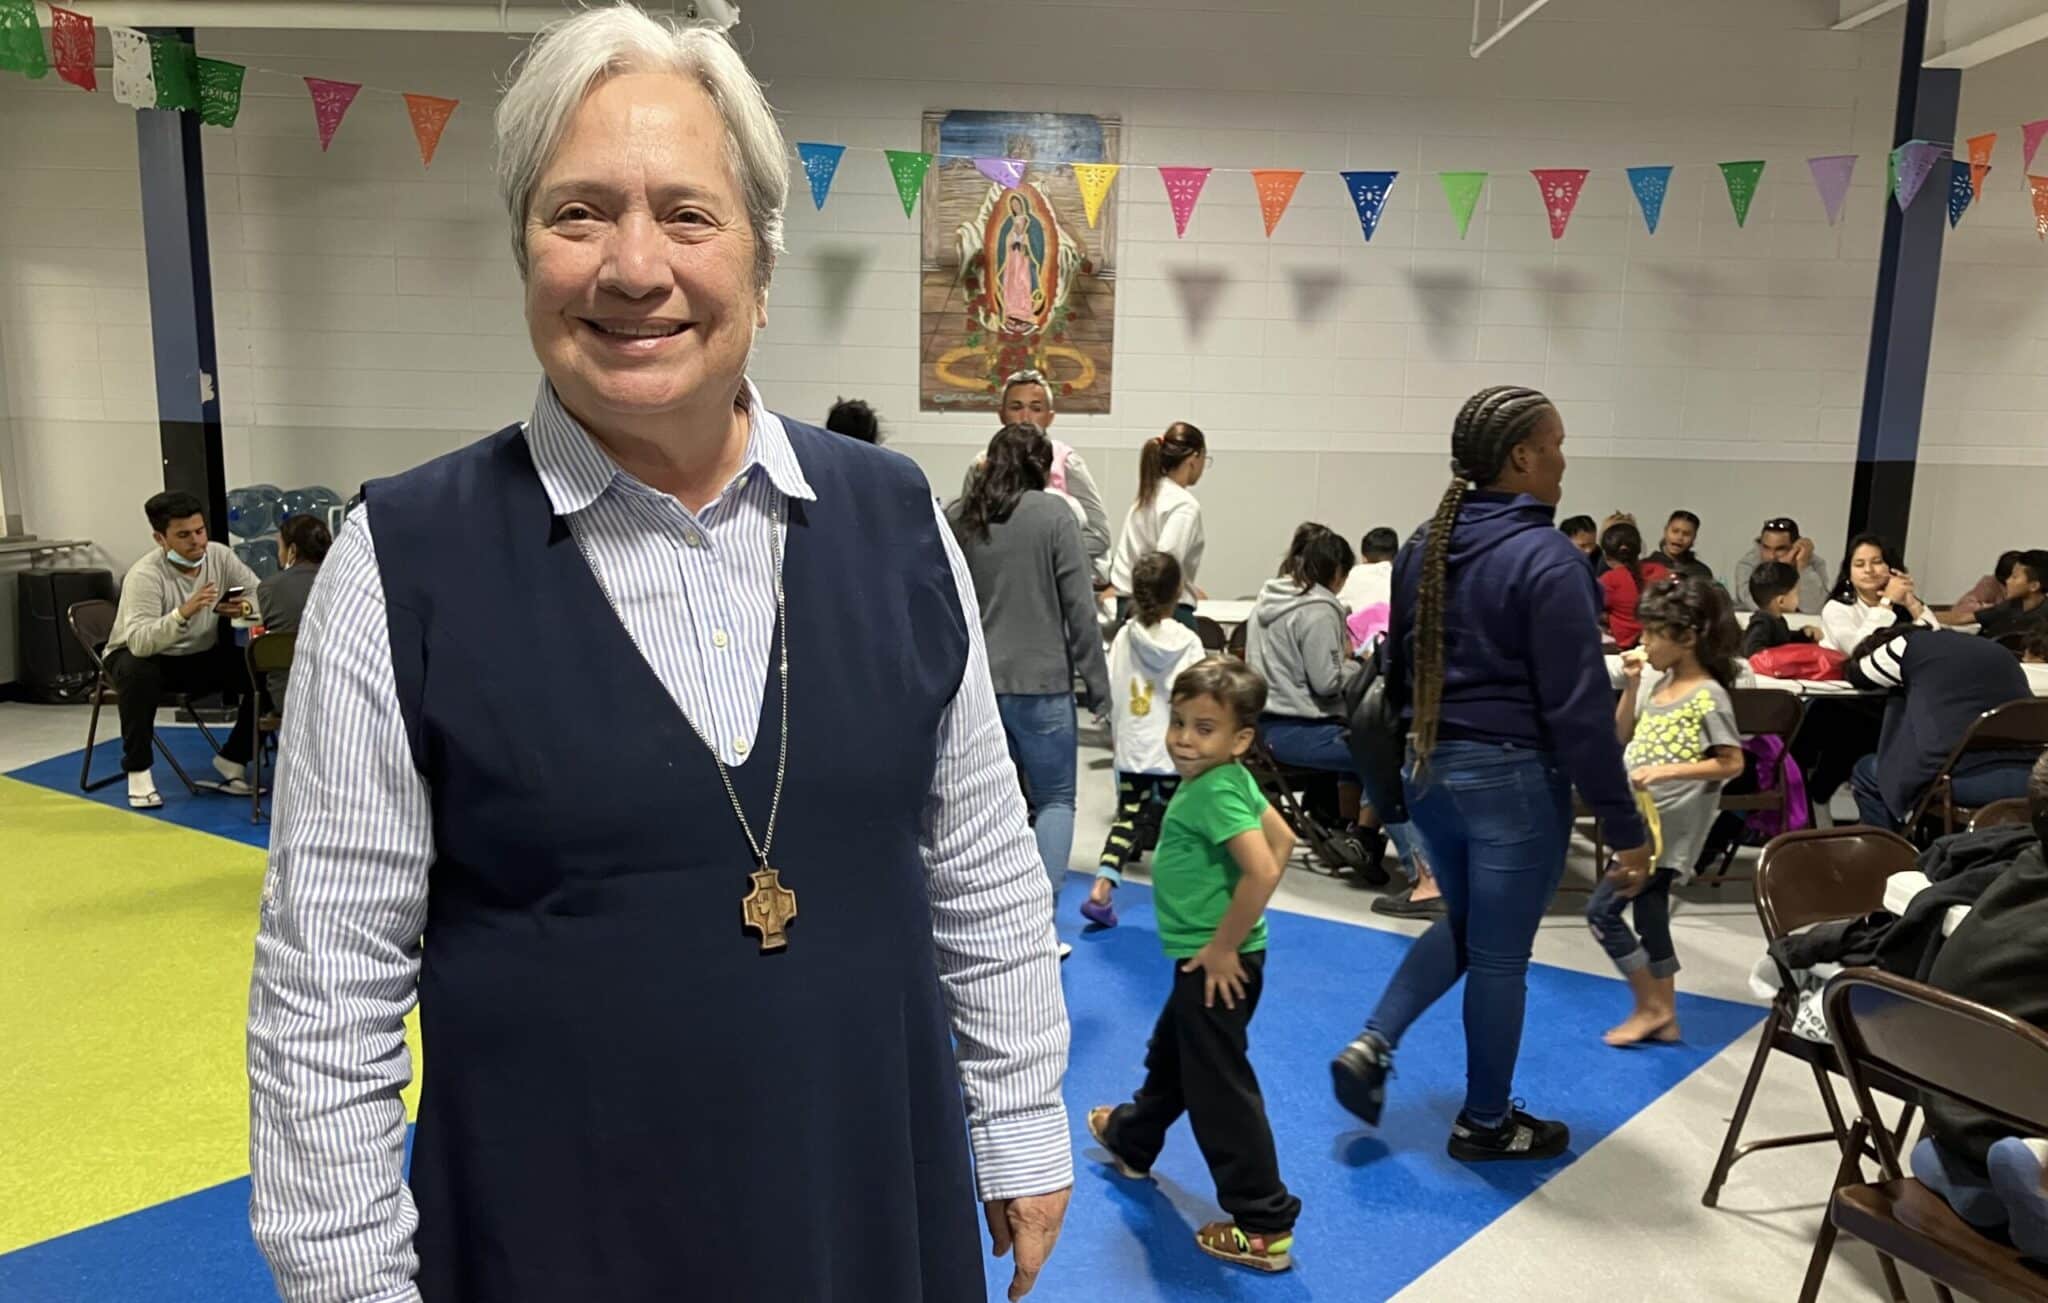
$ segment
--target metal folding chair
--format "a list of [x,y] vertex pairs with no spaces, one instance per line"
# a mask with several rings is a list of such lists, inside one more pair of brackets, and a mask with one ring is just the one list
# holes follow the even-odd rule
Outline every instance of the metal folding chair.
[[[118,694],[105,664],[104,647],[111,635],[116,614],[116,605],[101,598],[71,604],[65,615],[72,634],[91,658],[95,673],[90,717],[80,780],[80,790],[90,793],[124,780],[125,775],[119,772],[95,780],[90,773],[102,707],[110,702],[118,703]],[[196,794],[198,788],[159,734],[153,734],[153,743],[190,794]],[[166,693],[165,701],[192,714],[209,746],[218,754],[219,744],[192,706],[189,694]]]
[[249,640],[244,653],[254,701],[258,703],[255,718],[250,776],[252,824],[262,822],[263,769],[266,746],[274,755],[278,734],[282,727],[281,702],[273,702],[269,710],[262,709],[262,703],[269,699],[268,678],[270,674],[288,671],[292,663],[296,633],[268,633]]
[[1975,812],[1954,802],[1953,774],[1957,765],[1969,756],[1995,752],[2007,752],[2030,761],[2048,749],[2048,699],[2028,697],[1987,710],[1976,719],[1948,755],[1934,780],[1922,795],[1904,825],[1911,832],[1916,832],[1925,820],[1938,819],[1942,836],[1958,831],[1959,818],[1965,822]]

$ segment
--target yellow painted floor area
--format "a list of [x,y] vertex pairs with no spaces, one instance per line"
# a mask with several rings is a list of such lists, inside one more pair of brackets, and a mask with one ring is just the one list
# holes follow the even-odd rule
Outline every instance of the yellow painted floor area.
[[[247,1095],[244,1048],[249,978],[266,855],[256,848],[0,777],[0,1113],[0,1254],[244,1175],[247,1169]],[[419,1063],[416,1024],[407,1030]]]

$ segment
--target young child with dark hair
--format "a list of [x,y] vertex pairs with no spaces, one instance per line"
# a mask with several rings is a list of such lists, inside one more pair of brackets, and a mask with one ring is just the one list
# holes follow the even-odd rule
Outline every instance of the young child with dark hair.
[[1749,575],[1749,591],[1755,610],[1743,635],[1741,651],[1744,658],[1751,657],[1762,651],[1780,646],[1818,640],[1821,632],[1817,626],[1795,630],[1789,623],[1789,616],[1800,611],[1800,572],[1784,562],[1768,561],[1757,565]]
[[1283,1182],[1257,1079],[1248,1057],[1248,1026],[1261,997],[1267,940],[1264,911],[1295,845],[1295,837],[1240,761],[1253,744],[1267,689],[1261,677],[1236,658],[1218,654],[1186,670],[1173,684],[1167,746],[1182,782],[1168,807],[1152,866],[1159,938],[1174,964],[1171,989],[1146,1051],[1146,1079],[1129,1103],[1090,1109],[1087,1126],[1115,1171],[1131,1180],[1146,1180],[1174,1121],[1187,1114],[1229,1220],[1205,1224],[1195,1235],[1197,1247],[1212,1257],[1269,1272],[1287,1270],[1300,1203]]
[[1638,528],[1633,522],[1622,520],[1610,524],[1601,534],[1600,547],[1608,566],[1597,578],[1603,597],[1604,626],[1617,647],[1624,650],[1635,647],[1641,635],[1641,626],[1636,617],[1637,606],[1644,592],[1652,585],[1669,577],[1670,570],[1660,562],[1642,560],[1643,540]]
[[[1675,976],[1679,968],[1669,928],[1670,887],[1691,878],[1702,847],[1717,816],[1721,787],[1743,771],[1743,752],[1729,691],[1735,680],[1738,629],[1727,594],[1709,580],[1686,575],[1655,584],[1641,601],[1642,648],[1622,660],[1627,679],[1617,708],[1616,725],[1632,785],[1649,795],[1656,809],[1654,867],[1646,880],[1611,869],[1598,884],[1586,911],[1593,933],[1628,981],[1635,1005],[1631,1015],[1604,1035],[1611,1046],[1680,1039],[1675,1004]],[[1621,920],[1632,903],[1635,930]]]
[[1181,567],[1171,554],[1156,552],[1141,558],[1133,569],[1132,616],[1118,631],[1109,652],[1111,711],[1119,797],[1119,810],[1105,843],[1089,898],[1079,908],[1083,916],[1101,928],[1118,925],[1112,897],[1125,869],[1157,842],[1164,813],[1180,781],[1167,748],[1167,701],[1180,674],[1206,655],[1198,635],[1174,619],[1174,609],[1184,588]]

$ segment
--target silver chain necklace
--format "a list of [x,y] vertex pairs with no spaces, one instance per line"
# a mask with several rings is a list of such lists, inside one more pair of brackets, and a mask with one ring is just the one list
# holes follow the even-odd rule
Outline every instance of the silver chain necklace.
[[[771,515],[771,555],[776,597],[776,640],[779,654],[780,712],[780,743],[771,807],[762,839],[757,839],[738,796],[729,771],[712,740],[687,710],[678,709],[714,762],[731,805],[755,858],[757,869],[748,877],[753,887],[741,901],[743,926],[759,933],[762,953],[786,948],[788,926],[797,916],[797,893],[781,885],[778,871],[769,864],[785,783],[789,750],[789,665],[786,596],[781,568],[784,504],[779,493]],[[582,536],[572,528],[579,550],[629,640],[652,671],[655,663],[626,620],[624,612]]]

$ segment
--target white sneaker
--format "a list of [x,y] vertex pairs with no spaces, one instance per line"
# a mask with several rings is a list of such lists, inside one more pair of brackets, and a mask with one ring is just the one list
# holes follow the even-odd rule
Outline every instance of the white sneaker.
[[1070,943],[1061,942],[1058,947],[1058,956],[1061,961],[1067,960],[1073,952],[1073,948]]

